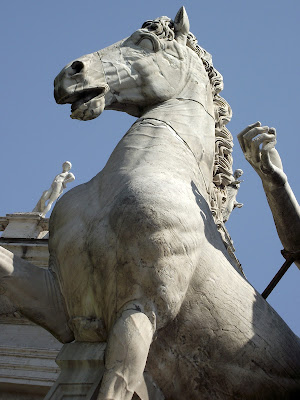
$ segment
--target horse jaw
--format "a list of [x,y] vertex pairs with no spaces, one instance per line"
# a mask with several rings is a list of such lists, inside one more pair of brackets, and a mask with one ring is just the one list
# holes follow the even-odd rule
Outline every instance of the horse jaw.
[[[76,102],[72,104],[71,109],[71,113],[70,117],[73,119],[76,119],[84,121],[91,120],[97,118],[103,111],[105,107],[105,98],[103,95],[99,95],[86,102],[84,102],[77,107],[76,106]],[[78,102],[82,102],[81,98]]]

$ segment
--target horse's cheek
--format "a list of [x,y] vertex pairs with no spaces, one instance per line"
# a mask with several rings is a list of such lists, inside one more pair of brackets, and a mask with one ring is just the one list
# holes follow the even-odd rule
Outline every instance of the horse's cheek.
[[163,101],[173,97],[179,92],[179,87],[178,83],[182,80],[182,66],[179,60],[171,60],[158,54],[151,57],[145,57],[133,63],[132,66],[141,78],[142,84],[141,89],[148,100],[154,99]]

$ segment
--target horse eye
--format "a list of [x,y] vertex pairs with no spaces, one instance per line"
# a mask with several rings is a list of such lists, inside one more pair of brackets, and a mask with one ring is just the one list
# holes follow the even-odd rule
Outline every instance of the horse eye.
[[157,24],[153,23],[147,28],[152,31],[153,31],[157,29]]

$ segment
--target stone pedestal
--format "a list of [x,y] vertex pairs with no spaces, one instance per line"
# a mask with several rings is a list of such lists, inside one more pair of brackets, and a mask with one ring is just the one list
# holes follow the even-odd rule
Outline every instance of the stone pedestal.
[[106,343],[98,343],[76,342],[75,343],[65,344],[58,355],[56,361],[61,370],[61,372],[57,380],[45,398],[45,400],[60,400],[68,398],[75,400],[96,400],[99,387],[104,371],[104,354]]
[[41,216],[40,213],[34,212],[28,213],[21,213],[7,214],[5,218],[1,218],[1,225],[5,228],[1,238],[15,238],[36,239],[40,239],[45,238],[48,233],[48,222],[49,220]]

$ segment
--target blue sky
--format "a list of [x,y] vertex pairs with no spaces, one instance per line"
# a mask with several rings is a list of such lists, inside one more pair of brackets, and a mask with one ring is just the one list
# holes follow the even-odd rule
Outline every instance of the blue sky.
[[[50,2],[12,0],[2,3],[0,31],[3,43],[1,59],[2,83],[1,110],[1,185],[0,216],[15,212],[31,211],[43,191],[50,185],[53,178],[60,170],[63,161],[71,160],[76,178],[67,189],[87,181],[102,169],[114,147],[133,122],[134,118],[121,113],[106,111],[97,119],[86,123],[69,119],[70,106],[57,106],[53,98],[53,79],[65,64],[84,54],[96,51],[128,36],[141,26],[145,20],[165,15],[173,18],[181,5],[185,5],[190,21],[191,30],[197,37],[200,45],[212,54],[215,67],[221,72],[224,78],[225,88],[222,94],[233,108],[233,120],[227,126],[235,137],[234,167],[244,169],[243,182],[237,199],[245,205],[242,209],[234,211],[227,225],[236,247],[236,253],[244,268],[248,280],[261,293],[284,261],[280,253],[282,247],[278,239],[272,218],[258,177],[245,160],[235,136],[247,125],[260,120],[263,124],[276,127],[278,134],[277,147],[296,197],[300,199],[299,179],[297,175],[300,143],[297,123],[299,115],[299,72],[300,68],[299,47],[300,28],[299,24],[300,4],[297,0],[274,1],[268,0],[254,0],[250,2],[217,0],[213,2],[193,1],[156,1],[146,2],[131,0],[124,2],[63,0]],[[268,299],[270,303],[296,333],[300,334],[299,310],[300,306],[300,272],[294,264]]]

